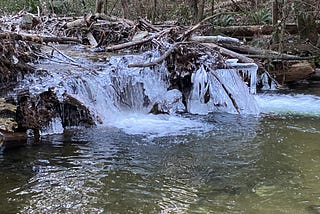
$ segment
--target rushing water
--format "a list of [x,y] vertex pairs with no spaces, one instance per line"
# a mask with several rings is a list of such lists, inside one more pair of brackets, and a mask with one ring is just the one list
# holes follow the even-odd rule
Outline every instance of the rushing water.
[[[38,84],[29,89],[35,93],[48,88],[48,84],[57,85],[59,90],[75,94],[80,101],[92,104],[93,113],[100,113],[104,124],[95,128],[71,128],[60,134],[43,136],[40,144],[29,144],[24,147],[5,151],[0,154],[0,213],[238,213],[320,213],[320,84],[318,83],[284,93],[273,93],[259,94],[255,96],[261,115],[243,115],[223,113],[213,113],[206,115],[150,115],[143,111],[127,111],[124,107],[121,112],[115,104],[120,100],[114,100],[115,90],[128,87],[118,75],[113,79],[95,67],[95,77],[91,78],[90,71],[62,72],[63,68],[56,66],[50,76],[32,77],[26,78],[28,86],[31,82]],[[150,75],[150,70],[139,71],[139,75],[134,75],[132,71],[126,70],[129,79],[132,86],[126,96],[126,105],[142,108],[134,105],[143,102],[143,97],[132,96],[138,93],[147,93],[152,102],[166,91],[165,77],[159,72],[155,75]],[[126,59],[113,58],[118,62],[110,63],[110,70],[112,74],[125,71],[121,66]],[[151,81],[142,88],[140,82],[143,77]]]
[[110,126],[87,129],[77,129],[69,130],[60,135],[51,135],[43,137],[42,143],[4,152],[0,157],[0,213],[177,213],[320,213],[320,96],[317,85],[311,95],[294,94],[294,90],[287,94],[273,94],[257,95],[257,99],[266,116],[243,116],[219,113],[202,116],[183,115],[179,116],[154,116],[132,113]]

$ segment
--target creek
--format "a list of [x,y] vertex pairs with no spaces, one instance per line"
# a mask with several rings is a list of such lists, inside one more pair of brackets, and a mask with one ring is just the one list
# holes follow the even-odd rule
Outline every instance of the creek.
[[[217,112],[206,114],[165,114],[155,115],[147,114],[143,106],[134,106],[144,101],[143,97],[135,97],[136,92],[144,91],[138,84],[128,93],[121,111],[102,98],[110,96],[111,91],[97,89],[93,92],[90,85],[105,86],[101,79],[73,82],[66,76],[61,75],[47,78],[43,84],[44,75],[40,78],[33,76],[26,78],[27,84],[33,81],[34,87],[29,89],[36,93],[51,84],[58,85],[63,78],[64,89],[77,91],[78,98],[86,94],[81,100],[87,104],[92,103],[93,114],[99,116],[105,123],[92,128],[70,127],[62,132],[59,120],[54,122],[43,133],[40,144],[31,144],[15,149],[6,151],[0,154],[0,213],[320,213],[320,84],[316,82],[304,88],[290,89],[279,92],[259,93],[253,96],[261,113],[257,114],[237,114],[225,112]],[[147,93],[151,100],[158,97],[161,74],[151,76],[149,71],[145,74],[151,82]],[[86,89],[84,92],[75,87],[76,83]],[[134,107],[134,111],[129,111],[127,106]],[[123,86],[120,78],[117,87]],[[139,82],[135,77],[130,82]],[[56,72],[61,68],[55,66]]]

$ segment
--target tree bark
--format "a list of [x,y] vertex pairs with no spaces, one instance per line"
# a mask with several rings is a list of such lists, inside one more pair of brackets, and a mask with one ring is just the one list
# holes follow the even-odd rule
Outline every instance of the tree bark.
[[273,32],[272,39],[273,43],[278,43],[279,41],[279,28],[278,23],[280,15],[279,12],[279,7],[278,0],[274,0],[272,3],[272,22]]
[[201,21],[203,19],[204,15],[205,1],[206,0],[199,0],[199,1],[198,5],[199,4],[197,17],[197,21]]
[[111,51],[115,51],[127,48],[138,45],[140,45],[147,42],[151,41],[151,40],[167,33],[170,32],[171,29],[167,29],[148,37],[141,40],[128,42],[127,43],[119,44],[111,46],[105,48],[105,51],[109,52]]
[[299,10],[297,12],[297,20],[298,28],[300,39],[305,41],[309,41],[314,45],[318,44],[317,43],[319,38],[318,33],[316,29],[316,24],[317,26],[313,12],[313,6],[312,1],[309,0],[305,0],[304,2],[300,4]]
[[[273,37],[276,32],[277,28],[281,28],[279,26],[275,25],[274,26],[268,25],[252,25],[250,26],[233,26],[221,27],[215,26],[214,28],[215,32],[234,37],[252,37],[256,35],[269,35],[273,34]],[[299,33],[297,24],[293,23],[287,23],[285,26],[285,32],[291,34],[297,34]],[[315,29],[319,34],[320,32],[320,24],[316,24]],[[278,43],[278,39],[276,40],[272,40],[276,43]],[[278,34],[280,33],[279,31]]]
[[7,32],[5,33],[0,33],[0,39],[12,39],[17,40],[30,41],[38,43],[41,43],[46,42],[44,43],[51,42],[65,43],[70,42],[81,43],[82,41],[76,38],[68,37],[44,37],[36,35],[25,35],[14,33]]
[[130,13],[128,4],[128,0],[121,0],[121,3],[123,11],[123,16],[126,20],[130,15]]
[[103,11],[105,15],[108,15],[108,0],[104,0],[103,6],[104,5],[103,9],[105,9]]
[[188,0],[189,5],[193,20],[193,22],[197,22],[198,20],[197,21],[198,11],[198,0]]
[[103,1],[101,0],[96,0],[95,14],[96,13],[101,13],[102,11]]

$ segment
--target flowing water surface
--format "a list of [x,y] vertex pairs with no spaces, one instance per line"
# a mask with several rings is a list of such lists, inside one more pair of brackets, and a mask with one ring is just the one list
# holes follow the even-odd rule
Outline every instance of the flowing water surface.
[[47,75],[29,77],[21,88],[30,87],[30,91],[38,93],[52,85],[62,92],[66,90],[88,105],[106,124],[93,128],[75,128],[67,130],[60,134],[42,136],[41,142],[35,145],[31,143],[23,147],[4,151],[0,155],[0,213],[154,213],[280,213],[320,213],[320,84],[316,82],[306,87],[279,93],[257,94],[255,98],[261,111],[259,115],[242,115],[223,113],[213,113],[206,115],[151,115],[138,111],[119,111],[118,106],[112,104],[121,101],[116,91],[127,92],[125,106],[140,110],[145,97],[136,95],[146,93],[151,100],[155,100],[162,94],[166,93],[165,70],[160,67],[156,72],[149,70],[128,70],[126,65],[128,58],[108,58],[110,63],[94,64],[94,72],[78,70],[61,65],[43,64],[45,70],[52,69]]
[[41,143],[3,152],[0,156],[0,213],[320,213],[320,100],[318,86],[309,95],[295,94],[273,94],[257,95],[256,99],[264,113],[258,116],[225,114],[167,116],[163,115],[153,116],[134,113],[123,113],[123,118],[107,126],[88,129],[70,129],[63,134],[44,136]]

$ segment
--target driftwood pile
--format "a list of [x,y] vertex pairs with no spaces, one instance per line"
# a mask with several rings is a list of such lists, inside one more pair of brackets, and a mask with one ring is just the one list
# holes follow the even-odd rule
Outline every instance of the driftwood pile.
[[[148,21],[141,18],[135,21],[108,16],[101,14],[91,14],[78,18],[41,17],[23,12],[14,16],[0,18],[0,54],[0,88],[5,88],[14,83],[27,72],[33,72],[33,67],[27,63],[43,57],[40,51],[40,46],[47,45],[51,47],[53,51],[60,51],[55,47],[55,43],[72,43],[84,45],[96,52],[138,53],[147,50],[158,49],[162,55],[154,61],[129,64],[129,67],[152,67],[166,60],[170,74],[171,88],[177,88],[183,93],[191,87],[190,81],[192,72],[199,69],[200,65],[198,59],[209,54],[216,58],[211,68],[226,68],[225,58],[235,58],[242,62],[250,63],[254,62],[258,63],[260,73],[267,72],[266,64],[271,60],[279,61],[284,60],[290,60],[296,62],[287,64],[277,63],[269,72],[282,83],[302,79],[314,72],[312,65],[307,61],[300,61],[310,59],[297,56],[280,54],[274,51],[264,50],[243,45],[238,39],[224,36],[203,35],[205,23],[216,16],[208,17],[194,26],[186,27],[171,25],[153,25]],[[10,135],[8,133],[14,131],[22,131],[22,133],[29,129],[33,130],[35,134],[63,109],[70,115],[62,120],[64,126],[81,125],[90,125],[94,123],[90,115],[83,106],[71,97],[60,107],[55,94],[49,90],[41,94],[35,99],[26,94],[20,94],[17,104],[11,100],[0,100],[0,118],[7,118],[0,121],[0,143],[6,141]],[[82,109],[81,119],[86,117],[85,121],[70,120],[70,118],[77,118],[77,110]],[[281,72],[285,67],[291,75]],[[10,112],[9,117],[4,116],[5,112]],[[15,105],[19,105],[18,109]]]

